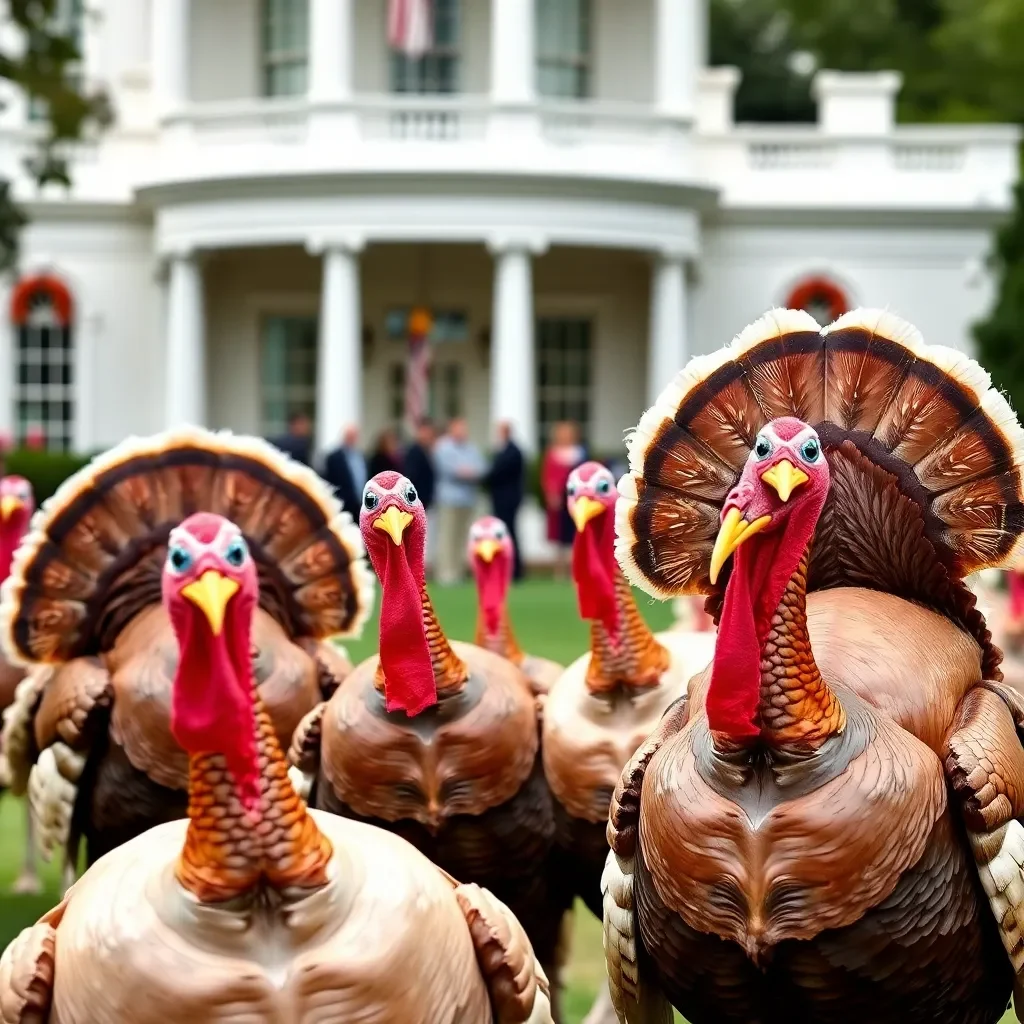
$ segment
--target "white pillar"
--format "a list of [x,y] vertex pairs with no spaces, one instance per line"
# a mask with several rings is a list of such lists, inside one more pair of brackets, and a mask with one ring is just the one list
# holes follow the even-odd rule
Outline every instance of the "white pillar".
[[353,19],[352,0],[309,0],[309,99],[314,102],[323,101],[329,102],[348,99],[352,92],[352,53]]
[[677,254],[662,254],[657,257],[652,270],[650,308],[648,359],[648,384],[647,391],[648,405],[653,405],[658,396],[684,366],[689,358],[686,269],[683,256]]
[[152,0],[150,54],[152,86],[155,110],[158,119],[181,108],[188,101],[189,53],[189,0]]
[[338,443],[341,429],[348,424],[359,424],[361,419],[362,357],[362,325],[360,291],[359,254],[362,242],[350,241],[346,244],[330,243],[309,248],[323,250],[323,274],[319,328],[317,376],[316,443],[321,452]]
[[170,260],[166,318],[165,421],[168,428],[185,424],[205,425],[207,404],[206,394],[205,318],[202,271],[195,253],[175,254]]
[[535,95],[535,51],[534,0],[491,0],[491,98],[495,103],[530,104]]
[[510,161],[530,162],[528,143],[539,138],[539,124],[536,105],[535,77],[536,73],[534,8],[535,0],[491,0],[491,101],[493,110],[489,128],[492,138],[503,147]]
[[525,242],[492,244],[495,260],[491,341],[490,396],[491,423],[510,421],[517,442],[525,452],[532,453],[537,451],[537,415],[535,377],[534,311],[533,307],[531,247]]
[[664,115],[690,117],[694,111],[698,72],[702,64],[705,31],[703,9],[706,0],[656,0],[654,24],[655,80],[655,107]]

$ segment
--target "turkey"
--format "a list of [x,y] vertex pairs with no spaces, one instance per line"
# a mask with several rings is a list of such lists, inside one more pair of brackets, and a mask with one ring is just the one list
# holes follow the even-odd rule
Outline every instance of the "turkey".
[[[505,907],[484,889],[456,883],[405,842],[382,830],[307,809],[292,788],[275,727],[256,687],[252,650],[259,613],[261,566],[238,525],[202,511],[189,517],[163,538],[162,604],[180,652],[172,671],[170,730],[189,760],[189,820],[161,824],[115,849],[90,867],[58,906],[13,942],[0,961],[0,1024],[52,1021],[98,1024],[190,1024],[196,1022],[356,1021],[372,1024],[419,1020],[433,1024],[550,1023],[546,980],[519,925]],[[330,544],[347,551],[351,542],[343,517],[333,514],[315,534],[333,566]],[[332,619],[324,614],[308,627],[314,635]]]
[[160,600],[160,575],[170,528],[196,510],[229,515],[244,532],[262,577],[261,595],[253,629],[254,670],[261,697],[283,746],[303,716],[329,694],[350,668],[324,637],[358,630],[371,608],[373,587],[357,529],[318,476],[260,440],[187,428],[145,439],[130,439],[97,459],[65,483],[36,516],[4,586],[3,623],[9,657],[43,665],[21,689],[4,728],[9,753],[25,752],[11,775],[26,778],[43,853],[65,846],[68,866],[76,865],[79,840],[84,837],[88,863],[156,824],[186,815],[189,760],[170,731],[172,684],[178,655],[173,630]]
[[1018,737],[1024,701],[1000,681],[999,656],[965,579],[972,571],[1013,563],[1022,553],[1024,432],[982,368],[959,352],[926,344],[914,327],[884,311],[854,310],[823,330],[805,312],[777,309],[746,329],[723,351],[693,360],[646,413],[628,443],[630,472],[619,484],[617,557],[630,579],[655,597],[708,593],[720,625],[713,659],[628,762],[612,800],[604,889],[606,955],[613,1001],[622,1021],[671,1021],[670,1002],[693,1024],[921,1024],[938,1021],[991,1024],[1002,1017],[1024,958],[1024,750]]
[[504,657],[518,666],[528,681],[535,696],[544,696],[563,671],[564,667],[545,658],[524,654],[516,642],[507,606],[507,595],[511,583],[514,565],[513,541],[505,524],[495,516],[485,516],[475,521],[470,530],[467,555],[475,577],[478,596],[478,611],[475,642],[477,646]]
[[434,612],[424,581],[425,511],[410,480],[389,470],[373,477],[363,490],[360,524],[365,545],[382,585],[379,654],[358,665],[331,699],[305,717],[292,740],[291,761],[309,780],[310,806],[380,826],[401,835],[452,876],[488,887],[522,923],[551,982],[556,1020],[561,920],[572,894],[551,889],[550,857],[554,835],[553,806],[538,755],[539,735],[535,699],[521,671],[506,659],[474,645],[447,641]]
[[[28,528],[35,506],[34,494],[30,482],[19,475],[5,475],[0,480],[0,582],[9,576],[14,554]],[[11,892],[21,894],[37,894],[42,890],[37,871],[32,817],[26,802],[26,833],[25,858],[22,872],[12,885]],[[5,711],[14,703],[17,688],[25,676],[24,668],[10,663],[0,655],[0,721]],[[0,732],[0,794],[14,783],[7,760],[3,755],[3,736]],[[23,785],[15,788],[23,792]]]
[[601,875],[608,852],[605,832],[611,795],[625,763],[659,721],[667,706],[685,692],[688,679],[710,661],[714,645],[713,634],[666,632],[654,636],[641,615],[630,587],[614,557],[614,512],[617,490],[610,470],[597,462],[586,462],[571,473],[567,482],[568,509],[577,529],[572,555],[572,571],[582,618],[591,620],[591,649],[570,665],[552,688],[546,700],[542,736],[545,775],[556,799],[557,844],[567,860],[566,869],[575,891],[598,918],[602,916]]

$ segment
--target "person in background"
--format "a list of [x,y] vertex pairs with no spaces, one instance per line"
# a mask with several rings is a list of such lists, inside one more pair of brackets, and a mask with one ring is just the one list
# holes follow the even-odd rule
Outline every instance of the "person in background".
[[404,461],[404,473],[417,490],[421,502],[425,510],[429,512],[434,503],[436,475],[433,458],[433,451],[436,440],[436,434],[433,422],[429,417],[424,417],[417,422],[415,439],[406,450]]
[[379,434],[375,449],[370,458],[367,468],[367,479],[371,478],[382,472],[391,471],[400,473],[404,472],[401,452],[396,432],[391,429],[386,429]]
[[366,463],[362,454],[358,449],[358,427],[348,426],[343,430],[341,444],[326,455],[324,462],[323,477],[334,489],[345,510],[349,511],[354,517],[358,517],[359,504],[363,488],[366,482]]
[[309,415],[301,411],[295,411],[290,414],[287,423],[287,433],[271,441],[276,447],[297,461],[307,466],[311,464],[313,426]]
[[513,545],[514,553],[513,579],[519,580],[523,579],[523,565],[516,525],[518,513],[524,497],[525,485],[525,466],[522,452],[513,439],[511,423],[502,421],[497,426],[497,445],[490,469],[484,479],[491,501],[493,515],[506,525]]
[[438,582],[445,585],[456,582],[461,578],[465,564],[466,539],[473,518],[477,487],[485,472],[484,460],[478,448],[469,439],[467,422],[460,417],[449,422],[447,433],[438,440],[433,452],[437,479],[436,498],[438,509],[439,544],[438,559]]
[[576,425],[569,422],[559,422],[552,427],[550,442],[542,460],[541,483],[547,511],[547,538],[555,549],[554,575],[557,580],[567,578],[572,546],[575,533],[575,526],[568,512],[565,489],[570,472],[586,460],[585,450],[580,443]]

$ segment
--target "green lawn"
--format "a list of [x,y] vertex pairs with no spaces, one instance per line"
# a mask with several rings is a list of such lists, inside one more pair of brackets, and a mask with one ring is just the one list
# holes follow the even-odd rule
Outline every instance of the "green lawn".
[[[568,663],[587,650],[590,629],[579,618],[571,585],[532,580],[513,589],[510,605],[519,641],[526,651]],[[12,896],[7,891],[20,869],[23,834],[23,809],[9,797],[0,802],[0,950],[24,927],[36,919],[57,900],[59,874],[54,866],[43,867],[48,892],[38,897]],[[566,1000],[567,1024],[579,1024],[604,976],[600,925],[581,904],[575,915],[575,933]],[[475,593],[470,585],[430,589],[441,622],[451,638],[472,640],[475,621]],[[654,629],[663,629],[673,620],[669,604],[657,604],[638,594],[638,603]],[[376,621],[369,623],[362,639],[345,645],[355,662],[377,650]],[[1004,1018],[1004,1024],[1015,1021],[1012,1012]]]

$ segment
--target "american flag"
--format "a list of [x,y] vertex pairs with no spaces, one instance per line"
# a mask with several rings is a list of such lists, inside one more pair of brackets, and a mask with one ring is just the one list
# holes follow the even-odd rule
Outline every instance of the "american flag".
[[413,59],[421,57],[432,47],[432,21],[431,0],[390,0],[388,19],[388,41],[391,48]]
[[408,320],[409,356],[406,368],[405,391],[405,425],[410,437],[414,435],[416,424],[428,413],[429,387],[429,374],[431,362],[431,353],[429,339],[432,323],[430,313],[423,309],[415,309],[410,314]]

